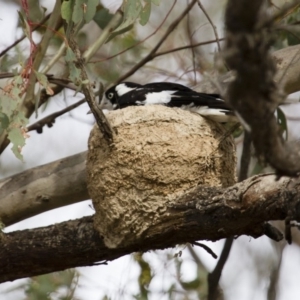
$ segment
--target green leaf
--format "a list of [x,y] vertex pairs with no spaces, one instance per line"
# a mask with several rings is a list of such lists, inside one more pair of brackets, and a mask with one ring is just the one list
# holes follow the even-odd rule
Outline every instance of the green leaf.
[[93,18],[96,12],[96,8],[99,3],[99,1],[97,0],[75,0],[75,3],[73,11],[72,19],[75,24],[77,24],[82,21],[84,20],[86,24],[87,23],[90,22]]
[[42,73],[35,71],[34,71],[37,78],[37,79],[41,85],[45,88],[47,94],[49,95],[53,95],[54,93],[51,87],[50,86],[50,85],[46,76]]
[[99,0],[87,0],[87,5],[86,10],[84,15],[84,19],[86,23],[89,23],[94,17],[96,13],[96,8],[99,2]]
[[7,115],[1,112],[0,113],[0,129],[3,129],[1,130],[8,128],[9,124],[9,119]]
[[72,11],[72,1],[63,1],[62,5],[61,6],[61,14],[62,18],[66,20],[68,24],[71,21],[73,9]]
[[65,59],[67,63],[69,62],[73,62],[77,59],[76,58],[75,54],[70,47],[67,47],[66,52]]
[[119,31],[115,31],[111,33],[111,34],[106,41],[107,44],[110,40],[111,40],[118,35],[122,34],[132,29],[134,25],[135,24],[132,24],[128,26],[129,27],[123,28],[123,29]]
[[115,30],[118,31],[118,32],[123,29],[134,23],[139,16],[143,8],[141,4],[140,0],[124,0],[123,3],[123,8],[124,16],[122,24]]
[[14,117],[12,121],[19,126],[25,127],[29,122],[28,117],[27,119],[22,111],[17,111],[16,113],[15,111]]
[[149,19],[151,11],[151,4],[150,0],[147,0],[146,3],[143,8],[140,14],[140,23],[142,26],[146,25]]
[[197,290],[199,287],[201,283],[200,279],[198,278],[193,279],[195,280],[187,281],[181,281],[180,279],[180,283],[182,287],[186,290]]
[[135,253],[134,256],[135,261],[139,264],[140,268],[140,272],[138,280],[140,290],[140,294],[135,296],[136,299],[148,299],[148,288],[153,276],[151,273],[151,268],[150,264],[146,261],[144,259],[142,254],[140,253]]
[[79,69],[72,63],[70,63],[69,66],[69,70],[70,74],[69,77],[72,82],[77,85],[80,84],[81,80],[81,73],[80,69]]
[[110,21],[112,19],[113,15],[109,13],[109,10],[105,8],[101,8],[103,9],[98,10],[95,15],[93,19],[98,26],[102,29],[104,29]]
[[160,0],[144,0],[144,6],[142,5],[141,0],[123,0],[122,11],[123,9],[124,15],[124,16],[120,26],[117,27],[111,35],[106,42],[110,41],[113,38],[117,35],[121,34],[131,29],[133,25],[138,18],[141,25],[146,25],[149,20],[149,19],[151,12],[151,3],[158,5],[160,4]]
[[277,110],[277,122],[279,125],[282,132],[282,136],[285,132],[285,140],[289,139],[288,138],[288,132],[287,121],[284,113],[281,109],[281,108],[278,107]]
[[26,36],[30,41],[31,38],[31,34],[30,36],[31,31],[30,27],[26,19],[26,17],[23,12],[18,11],[19,16],[20,20],[20,21],[22,25],[23,30]]
[[75,4],[73,10],[72,21],[76,24],[80,22],[84,19],[84,8],[86,4],[84,0],[75,0]]
[[12,128],[8,133],[8,138],[13,145],[12,148],[11,148],[16,157],[22,161],[23,161],[23,157],[21,154],[21,150],[22,148],[25,144],[25,138],[23,135],[22,129],[20,128]]

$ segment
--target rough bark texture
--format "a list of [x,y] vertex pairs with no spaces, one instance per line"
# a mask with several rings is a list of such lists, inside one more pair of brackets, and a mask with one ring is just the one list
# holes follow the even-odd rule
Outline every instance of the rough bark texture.
[[[234,109],[241,122],[244,127],[250,134],[258,157],[272,166],[279,175],[297,175],[300,170],[300,150],[299,143],[284,141],[280,132],[277,120],[274,113],[279,104],[283,102],[283,97],[275,82],[276,65],[270,53],[270,48],[273,42],[272,31],[272,27],[273,23],[264,6],[266,2],[259,0],[230,0],[227,5],[225,17],[225,23],[227,28],[226,39],[225,60],[230,69],[236,72],[236,79],[229,85],[226,98]],[[295,58],[291,57],[291,64]],[[298,74],[295,78],[299,78]]]
[[103,237],[106,245],[113,248],[129,244],[143,236],[156,224],[160,223],[167,219],[169,214],[165,205],[167,196],[174,193],[183,192],[198,185],[202,185],[218,187],[228,187],[235,183],[236,165],[235,146],[232,136],[224,137],[226,131],[221,125],[204,119],[200,115],[179,109],[153,105],[144,107],[129,107],[125,109],[109,113],[107,117],[114,130],[119,133],[114,137],[114,146],[110,147],[96,126],[92,131],[89,141],[89,149],[87,163],[87,173],[88,189],[96,211],[95,226]]
[[[270,220],[279,220],[287,217],[300,221],[300,179],[283,177],[277,182],[274,175],[264,175],[251,178],[226,189],[207,187],[197,187],[179,198],[170,199],[166,206],[169,216],[163,222],[152,227],[146,235],[128,246],[112,249],[107,248],[102,240],[94,229],[92,217],[88,217],[78,220],[58,224],[47,227],[2,234],[0,244],[0,282],[61,270],[77,266],[88,266],[115,259],[129,253],[136,251],[147,251],[153,249],[162,249],[184,243],[199,240],[217,240],[223,238],[245,234],[255,237],[259,237],[266,232],[267,227],[264,222]],[[281,237],[272,235],[276,240]]]

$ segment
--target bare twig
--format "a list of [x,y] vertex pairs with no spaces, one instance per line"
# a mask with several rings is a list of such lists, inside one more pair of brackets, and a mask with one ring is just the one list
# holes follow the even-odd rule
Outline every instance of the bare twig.
[[93,91],[92,87],[87,75],[84,64],[84,60],[82,59],[81,54],[78,47],[74,39],[72,31],[69,37],[69,44],[72,50],[75,54],[76,58],[75,64],[78,69],[80,69],[82,82],[84,82],[82,85],[82,91],[85,96],[87,102],[96,120],[99,129],[102,133],[107,142],[111,145],[113,142],[114,131],[113,130],[101,109],[100,110],[97,104],[96,105],[95,95]]
[[[25,33],[23,36],[18,39],[13,43],[1,52],[0,53],[0,57],[1,57],[7,53],[8,51],[14,47],[19,43],[26,38],[26,37]],[[48,14],[42,21],[41,19],[41,22],[32,28],[32,32],[33,32],[39,28],[47,22],[51,15],[52,14]]]
[[[196,70],[195,53],[193,46],[191,49],[190,47],[192,58],[193,70],[194,80],[194,84],[196,84],[197,76]],[[193,43],[193,42],[190,23],[190,13],[188,13],[187,16],[187,33],[189,40],[191,46]]]
[[202,248],[214,258],[215,258],[215,259],[219,257],[206,245],[202,243],[198,242],[194,242],[191,244],[198,246]]
[[121,82],[136,72],[136,71],[154,58],[157,51],[168,37],[187,14],[192,8],[197,1],[198,0],[192,0],[192,1],[186,8],[178,18],[173,21],[170,25],[168,29],[163,36],[159,41],[149,53],[149,54],[138,63],[130,70],[119,78],[116,82],[116,83],[120,83]]
[[[210,41],[201,42],[194,44],[189,45],[176,48],[175,48],[168,50],[159,52],[154,54],[153,57],[155,58],[164,55],[169,54],[174,52],[188,49],[196,47],[210,44],[215,43],[218,41],[216,40],[208,40]],[[222,38],[218,40],[221,41],[225,40],[225,38]]]
[[208,300],[215,300],[219,298],[219,294],[220,292],[218,288],[220,278],[224,267],[229,255],[233,242],[233,238],[227,238],[224,245],[221,255],[215,268],[208,276],[209,290],[208,296]]
[[209,15],[202,4],[200,0],[198,0],[197,3],[199,7],[202,11],[211,25],[217,42],[218,47],[218,51],[221,52],[221,49],[220,42],[216,26],[215,25],[211,19]]
[[61,110],[51,114],[39,120],[33,124],[28,126],[27,129],[28,133],[30,131],[36,130],[38,133],[42,133],[43,128],[46,124],[48,127],[52,127],[54,123],[56,118],[70,111],[86,102],[86,99],[84,98],[79,101]]
[[114,58],[124,53],[133,48],[138,46],[139,45],[143,43],[158,32],[158,31],[162,26],[165,22],[169,16],[175,5],[177,1],[178,0],[175,0],[173,4],[170,9],[161,23],[155,30],[155,31],[148,36],[144,39],[129,47],[121,51],[116,54],[105,58],[105,59],[100,60],[96,60],[89,62],[92,63],[97,63],[109,60]]

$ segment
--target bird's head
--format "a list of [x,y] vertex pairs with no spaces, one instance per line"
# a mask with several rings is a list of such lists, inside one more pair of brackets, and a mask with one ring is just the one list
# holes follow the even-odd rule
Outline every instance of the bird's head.
[[114,110],[119,108],[118,103],[119,98],[123,96],[125,94],[141,86],[141,85],[136,83],[130,82],[123,82],[121,83],[116,85],[109,88],[105,93],[101,103],[101,108],[103,109]]

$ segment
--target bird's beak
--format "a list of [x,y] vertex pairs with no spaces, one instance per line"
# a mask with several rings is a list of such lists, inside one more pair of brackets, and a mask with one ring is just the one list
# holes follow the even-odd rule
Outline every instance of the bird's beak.
[[[109,110],[113,110],[114,108],[114,107],[111,102],[112,101],[109,101],[104,95],[99,105],[98,106],[100,109],[105,110],[103,109]],[[90,109],[87,113],[87,114],[91,114],[92,113]]]

